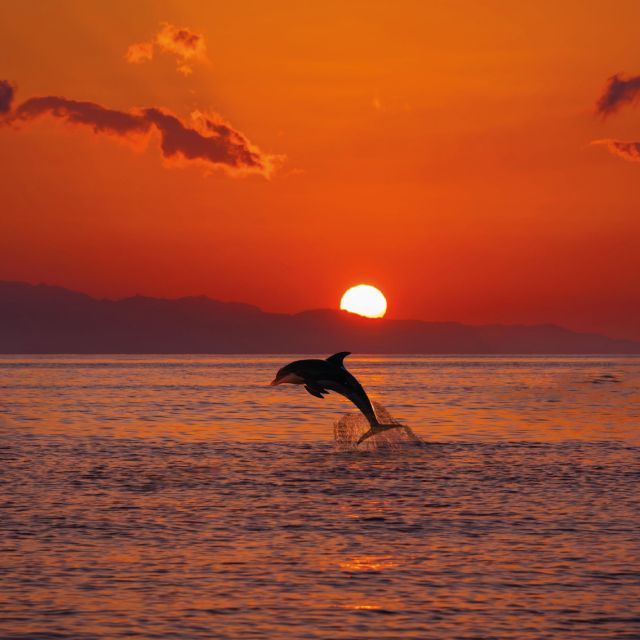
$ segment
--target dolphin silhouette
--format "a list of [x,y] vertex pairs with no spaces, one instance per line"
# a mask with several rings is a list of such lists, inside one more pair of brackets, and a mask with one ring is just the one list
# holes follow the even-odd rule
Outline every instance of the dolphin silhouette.
[[368,396],[358,381],[344,366],[344,359],[352,352],[340,352],[329,356],[326,360],[310,359],[294,361],[280,369],[271,383],[272,387],[283,383],[302,385],[313,396],[322,398],[331,391],[341,394],[353,403],[362,412],[372,428],[359,438],[357,444],[382,431],[401,426],[397,424],[383,424],[379,422]]

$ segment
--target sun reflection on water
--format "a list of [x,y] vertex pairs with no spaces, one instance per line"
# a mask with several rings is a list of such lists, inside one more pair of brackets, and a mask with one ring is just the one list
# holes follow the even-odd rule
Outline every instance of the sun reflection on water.
[[338,564],[342,570],[354,572],[375,571],[380,571],[398,566],[398,563],[388,557],[372,556],[357,556]]

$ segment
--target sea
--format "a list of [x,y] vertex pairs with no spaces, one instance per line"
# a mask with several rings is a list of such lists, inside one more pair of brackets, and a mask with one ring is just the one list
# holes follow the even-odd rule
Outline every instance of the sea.
[[278,369],[296,357],[288,355],[178,356],[0,356],[0,636],[1,640],[96,639],[492,639],[640,639],[640,357],[508,357],[352,356],[345,362],[379,405],[416,437],[361,447],[336,439],[339,424],[365,429],[355,407],[336,393],[319,400],[294,385],[268,386]]

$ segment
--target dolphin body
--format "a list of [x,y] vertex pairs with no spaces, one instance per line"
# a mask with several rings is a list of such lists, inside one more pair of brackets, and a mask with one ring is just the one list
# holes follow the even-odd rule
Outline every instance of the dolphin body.
[[272,387],[283,383],[302,385],[313,396],[322,398],[331,391],[337,392],[351,401],[362,412],[372,428],[359,438],[357,444],[382,431],[400,426],[396,424],[382,424],[378,421],[371,403],[365,391],[355,377],[344,366],[344,358],[348,356],[351,352],[340,352],[326,358],[326,360],[312,359],[294,361],[278,370],[275,379],[270,383]]

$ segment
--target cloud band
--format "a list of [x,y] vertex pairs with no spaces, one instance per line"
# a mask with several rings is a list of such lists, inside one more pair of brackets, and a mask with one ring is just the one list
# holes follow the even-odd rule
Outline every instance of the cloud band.
[[198,112],[192,114],[190,126],[169,111],[156,107],[127,111],[110,109],[93,102],[73,100],[57,96],[34,97],[27,100],[11,111],[14,87],[6,81],[0,81],[0,114],[4,114],[5,121],[16,123],[32,121],[38,117],[49,115],[67,122],[90,127],[95,133],[115,135],[127,139],[138,139],[155,131],[160,134],[160,148],[163,158],[197,163],[209,169],[222,169],[233,175],[259,174],[269,178],[279,162],[279,157],[264,153],[244,136],[216,115],[208,115]]

